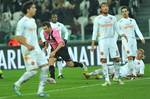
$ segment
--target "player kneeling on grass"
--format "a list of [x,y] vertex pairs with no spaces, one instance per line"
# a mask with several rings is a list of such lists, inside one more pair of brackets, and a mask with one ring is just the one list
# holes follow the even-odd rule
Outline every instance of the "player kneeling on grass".
[[[136,74],[136,77],[141,77],[145,74],[144,73],[145,66],[143,61],[144,57],[144,50],[142,49],[138,49],[137,51],[137,55],[134,60],[134,64],[136,65],[133,66]],[[129,74],[126,76],[132,79],[136,78],[135,77],[134,75],[129,75]]]
[[82,69],[86,72],[87,71],[87,67],[84,64],[77,62],[72,61],[69,54],[67,46],[66,46],[64,41],[61,37],[58,29],[52,28],[49,22],[45,22],[43,23],[44,37],[45,39],[48,44],[50,44],[51,48],[52,48],[51,51],[49,59],[50,67],[50,71],[52,79],[53,78],[55,78],[54,63],[55,63],[57,58],[60,57],[65,61],[67,66],[75,67],[79,67],[84,68]]

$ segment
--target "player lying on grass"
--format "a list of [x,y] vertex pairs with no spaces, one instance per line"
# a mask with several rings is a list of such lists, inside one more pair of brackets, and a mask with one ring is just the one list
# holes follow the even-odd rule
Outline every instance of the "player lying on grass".
[[[144,59],[144,50],[142,49],[138,49],[137,51],[137,55],[134,61],[135,64],[134,69],[135,67],[137,77],[142,77],[144,74],[144,70],[145,66],[143,60],[141,59]],[[98,70],[94,70],[93,72],[88,73],[84,73],[85,78],[88,79],[91,77],[96,77],[94,78],[99,79],[103,77],[101,75],[103,74],[102,71],[103,73],[102,69],[96,69]],[[123,78],[132,78],[133,80],[134,75],[129,75],[129,69],[127,64],[123,65],[125,66],[120,67],[120,76]],[[114,72],[115,74],[115,70],[114,66],[108,66],[109,77],[110,75],[115,81],[115,78],[113,78]]]

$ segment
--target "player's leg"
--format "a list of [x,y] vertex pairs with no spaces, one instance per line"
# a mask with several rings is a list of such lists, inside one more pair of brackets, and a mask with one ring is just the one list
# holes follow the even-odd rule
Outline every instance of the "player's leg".
[[[48,79],[48,72],[49,66],[48,65],[41,68],[40,76],[40,80],[38,89],[37,94],[42,97],[48,96],[49,95],[45,93],[44,90],[46,82]],[[40,65],[48,63],[47,58],[42,54],[37,55],[41,57],[38,57],[36,61],[37,61],[38,66],[40,66]]]
[[84,77],[87,79],[88,79],[92,76],[95,76],[96,79],[102,78],[100,77],[103,73],[102,69],[97,69],[89,73],[83,73]]
[[115,71],[114,76],[115,80],[117,80],[119,84],[123,84],[123,83],[120,77],[120,71],[119,73],[120,69],[120,64],[121,66],[120,61],[120,56],[119,52],[118,47],[115,40],[112,38],[112,40],[110,41],[112,41],[109,47],[110,49],[110,54],[111,58],[113,58],[114,67]]
[[136,55],[137,47],[137,43],[135,39],[131,39],[130,37],[129,41],[130,39],[129,43],[130,42],[129,44],[128,42],[129,52],[127,52],[128,58],[128,62],[129,74],[135,76],[136,78],[136,73],[135,66],[134,59]]
[[37,73],[37,71],[33,70],[30,71],[30,68],[36,66],[37,66],[37,65],[34,59],[33,60],[30,56],[26,56],[24,59],[25,64],[26,68],[26,72],[15,82],[13,87],[16,94],[20,96],[21,95],[22,95],[20,91],[20,86],[29,79]]
[[[108,47],[107,39],[101,39],[103,40],[99,40],[98,44],[100,49],[99,48],[100,52],[100,61],[102,66],[103,74],[105,79],[105,83],[101,85],[104,86],[111,85],[111,83],[109,77],[108,69],[107,62],[107,57],[109,56]],[[109,40],[109,42],[110,42],[110,41]]]
[[62,58],[66,63],[67,66],[75,67],[79,67],[83,68],[84,72],[87,72],[88,68],[87,70],[87,65],[86,67],[83,63],[72,61],[69,54],[67,47],[63,47],[65,48],[60,49],[58,53],[57,52],[58,56],[62,57]]
[[58,59],[57,57],[57,61],[56,64],[57,62],[58,72],[58,77],[56,78],[64,78],[63,73],[63,60],[60,56]]

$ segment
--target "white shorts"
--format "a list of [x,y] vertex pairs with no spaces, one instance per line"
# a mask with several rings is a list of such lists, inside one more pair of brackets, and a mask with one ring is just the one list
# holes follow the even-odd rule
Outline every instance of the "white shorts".
[[119,54],[118,46],[117,46],[115,38],[111,37],[113,38],[106,38],[100,39],[98,43],[100,52],[100,58],[107,58],[110,54],[111,58],[115,58],[120,57],[120,52]]
[[35,52],[37,51],[31,51],[30,54],[27,55],[22,58],[24,58],[24,62],[25,64],[26,70],[32,70],[30,69],[35,67],[36,68],[41,65],[49,63],[48,62],[46,56],[45,56],[43,51]]
[[128,38],[128,42],[126,43],[125,44],[123,40],[122,43],[125,50],[127,56],[136,56],[137,54],[136,55],[137,51],[136,53],[137,49],[137,42],[135,38]]

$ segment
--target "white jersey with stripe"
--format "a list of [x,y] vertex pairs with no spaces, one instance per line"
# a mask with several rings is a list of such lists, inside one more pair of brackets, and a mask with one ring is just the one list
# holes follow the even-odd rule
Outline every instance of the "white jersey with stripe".
[[128,38],[132,37],[130,38],[136,38],[135,33],[137,34],[140,39],[144,39],[142,34],[141,31],[140,31],[138,26],[135,20],[131,18],[121,18],[117,23],[118,32],[121,34],[125,34]]
[[112,15],[107,14],[109,15],[106,16],[102,15],[97,16],[94,21],[93,30],[92,40],[96,40],[97,36],[98,38],[99,39],[105,38],[114,37],[116,30],[116,24],[117,20],[116,22],[116,17]]
[[[27,39],[27,43],[33,46],[34,46],[35,49],[31,52],[36,52],[34,53],[41,51],[40,47],[38,43],[37,30],[37,26],[34,19],[32,18],[30,18],[26,16],[25,16],[23,17],[19,20],[19,21],[17,25],[16,34],[17,35],[23,36]],[[21,49],[23,54],[25,54],[29,53],[28,49],[24,46],[22,45],[21,44]]]

